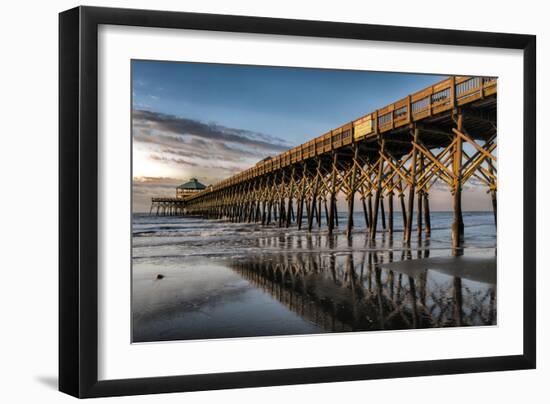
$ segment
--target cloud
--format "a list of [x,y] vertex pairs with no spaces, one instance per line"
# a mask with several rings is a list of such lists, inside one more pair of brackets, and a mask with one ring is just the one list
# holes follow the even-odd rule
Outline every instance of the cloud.
[[152,154],[148,157],[153,160],[165,162],[174,163],[178,165],[183,165],[187,166],[196,167],[198,166],[198,163],[182,158],[167,157],[161,156],[154,154]]
[[139,184],[149,184],[153,183],[158,184],[172,183],[174,182],[178,183],[182,180],[169,177],[161,177],[143,176],[133,177],[133,182]]
[[[232,128],[214,123],[208,123],[142,109],[133,109],[132,131],[134,151],[139,153],[158,167],[159,164],[166,167],[166,173],[176,173],[179,178],[146,176],[133,178],[133,199],[134,211],[148,211],[152,197],[163,196],[175,196],[175,187],[193,177],[197,177],[203,184],[213,184],[248,168],[267,156],[273,156],[292,147],[287,142],[276,137],[244,129]],[[142,168],[134,166],[134,172],[143,172]],[[135,160],[133,164],[139,164],[139,160]]]
[[148,211],[151,203],[151,197],[156,196],[175,196],[175,189],[179,184],[184,183],[182,179],[166,177],[157,177],[141,176],[139,177],[134,177],[132,182],[133,206],[133,210],[143,212]]
[[147,110],[135,109],[133,112],[133,123],[134,129],[150,131],[147,135],[155,137],[155,132],[165,136],[170,135],[180,138],[191,135],[199,139],[230,143],[258,150],[265,150],[282,152],[288,149],[290,145],[282,139],[268,135],[244,129],[232,128],[214,123],[205,123],[197,120],[180,117]]
[[[232,128],[213,123],[206,123],[195,120],[135,108],[133,112],[133,150],[156,166],[160,165],[166,168],[166,173],[174,174],[180,178],[158,177],[136,177],[133,182],[134,208],[140,211],[147,210],[150,203],[150,198],[156,196],[174,196],[176,186],[186,181],[191,177],[196,177],[205,184],[213,184],[247,169],[265,157],[275,155],[291,147],[285,141],[272,136],[243,129]],[[143,173],[142,168],[138,166],[137,171]]]

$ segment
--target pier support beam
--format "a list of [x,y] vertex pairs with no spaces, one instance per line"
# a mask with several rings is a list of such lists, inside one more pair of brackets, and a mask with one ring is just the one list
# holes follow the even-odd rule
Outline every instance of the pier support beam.
[[374,203],[373,217],[371,225],[370,234],[370,239],[375,240],[377,228],[378,215],[379,207],[381,200],[382,185],[384,164],[384,160],[382,155],[385,151],[385,144],[384,140],[381,140],[380,145],[380,154],[378,164],[378,168],[376,186],[376,191]]
[[[316,211],[317,196],[318,192],[319,180],[318,173],[316,173],[315,178],[315,184],[312,191],[311,200],[307,201],[309,205],[308,212],[308,232],[312,232],[313,222],[314,216],[316,215],[315,211]],[[320,164],[321,163],[318,163],[318,168]],[[319,205],[320,203],[320,198],[319,200]]]
[[328,229],[329,235],[333,233],[335,223],[336,201],[336,186],[337,164],[337,153],[333,153],[332,171],[331,178],[330,202],[328,218]]
[[354,144],[354,157],[352,162],[351,171],[351,175],[349,187],[350,187],[348,195],[348,212],[347,231],[347,235],[348,239],[351,238],[352,229],[354,224],[353,221],[354,202],[355,196],[356,164],[358,156],[358,147]]
[[304,209],[304,201],[307,206],[308,216],[309,218],[309,207],[308,202],[309,201],[305,200],[306,194],[306,183],[308,180],[308,175],[307,166],[303,163],[302,168],[302,175],[299,194],[297,202],[297,220],[298,230],[301,230],[302,226],[303,213]]
[[295,168],[293,167],[291,172],[290,179],[290,190],[288,198],[287,211],[286,221],[286,225],[287,229],[290,226],[292,218],[293,210],[293,202],[294,186]]
[[283,223],[284,213],[284,198],[281,198],[279,201],[277,209],[278,223],[278,227],[282,227]]
[[[403,231],[403,237],[405,238],[406,233],[407,219],[407,214],[405,202],[405,196],[403,190],[400,185],[399,193],[399,197],[402,215]],[[401,179],[400,182],[401,184]]]
[[[457,135],[455,142],[455,148],[453,158],[453,190],[452,194],[453,200],[453,213],[452,236],[452,246],[456,255],[460,255],[459,249],[463,242],[464,236],[464,227],[461,202],[462,188],[462,138]],[[463,120],[461,114],[458,114],[456,120],[457,130],[462,131]]]
[[[416,181],[417,150],[413,144],[412,157],[412,161],[410,169],[411,176],[410,181],[408,204],[407,215],[407,221],[405,229],[405,243],[410,244],[411,240],[412,226],[414,206],[414,201]],[[413,142],[416,143],[418,142],[419,134],[419,129],[414,127],[413,134]]]
[[316,198],[316,194],[315,192],[313,193],[311,201],[308,201],[309,205],[308,214],[308,232],[312,231],[314,215],[315,215]]
[[[495,227],[497,227],[497,198],[496,183],[496,179],[491,185],[490,191],[491,197],[494,216],[494,219]],[[490,161],[489,164],[489,171],[493,176],[494,174],[494,170],[493,165]]]
[[[388,193],[387,197],[388,201],[388,230],[390,235],[392,235],[394,230],[394,194],[393,189]],[[393,188],[393,178],[390,182],[390,188]]]
[[430,237],[431,235],[431,219],[430,215],[429,198],[429,194],[426,192],[423,193],[424,199],[424,215],[425,229],[425,233],[426,237]]
[[362,197],[361,200],[364,214],[365,222],[366,229],[369,229],[369,221],[367,208],[365,200],[365,197]]
[[369,191],[367,197],[367,211],[369,215],[369,235],[372,230],[372,226],[373,216],[374,216],[372,210],[372,192],[369,188]]
[[386,222],[386,218],[384,201],[384,197],[381,193],[380,200],[380,209],[382,226],[383,230],[385,230],[387,229]]
[[[422,236],[423,224],[423,209],[424,191],[420,189],[417,195],[417,230],[418,236],[419,242]],[[424,156],[420,154],[419,170],[421,174],[424,170]]]
[[492,189],[494,190],[491,190],[492,206],[493,208],[494,218],[495,228],[497,225],[497,201],[496,190]]

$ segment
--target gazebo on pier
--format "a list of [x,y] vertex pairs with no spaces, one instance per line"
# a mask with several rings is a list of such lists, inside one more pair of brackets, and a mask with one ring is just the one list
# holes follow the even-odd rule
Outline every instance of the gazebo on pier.
[[183,199],[200,191],[205,189],[207,187],[201,183],[195,178],[191,178],[190,181],[180,185],[176,189],[176,198]]
[[156,207],[156,216],[177,216],[185,214],[186,199],[190,196],[207,188],[204,184],[200,183],[196,178],[191,178],[190,181],[180,185],[176,189],[176,197],[152,197],[150,212],[151,215]]

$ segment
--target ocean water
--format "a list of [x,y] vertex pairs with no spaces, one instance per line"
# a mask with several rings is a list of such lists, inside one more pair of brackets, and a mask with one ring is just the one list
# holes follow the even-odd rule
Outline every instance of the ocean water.
[[197,217],[169,217],[135,214],[133,218],[132,284],[132,341],[137,342],[285,335],[463,326],[496,325],[496,231],[492,212],[464,212],[465,242],[461,257],[454,257],[451,248],[451,212],[431,212],[431,237],[418,239],[415,228],[410,246],[404,245],[401,217],[396,211],[393,237],[379,226],[375,242],[367,239],[363,214],[357,211],[354,215],[354,229],[351,240],[345,235],[346,215],[340,213],[338,230],[332,236],[328,236],[325,224],[309,233],[294,226],[286,228],[248,223],[234,223]]

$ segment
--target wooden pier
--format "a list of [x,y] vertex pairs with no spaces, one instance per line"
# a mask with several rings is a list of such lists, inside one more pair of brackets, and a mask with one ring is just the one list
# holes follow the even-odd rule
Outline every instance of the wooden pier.
[[205,185],[200,183],[196,178],[192,178],[187,182],[176,187],[176,197],[152,197],[151,206],[149,214],[151,215],[154,211],[157,216],[179,216],[185,213],[186,200],[191,196],[208,188]]
[[185,212],[185,199],[176,197],[153,197],[152,200],[151,206],[149,214],[153,214],[164,216],[182,216]]
[[338,225],[337,198],[342,195],[346,200],[348,217],[346,231],[351,236],[356,195],[363,211],[369,237],[374,240],[379,222],[388,233],[393,234],[395,205],[399,204],[404,225],[404,241],[410,243],[416,215],[416,230],[420,236],[431,232],[429,195],[431,187],[438,181],[447,185],[452,196],[454,216],[452,226],[452,245],[456,248],[461,245],[464,235],[464,225],[462,219],[462,189],[465,183],[474,179],[486,187],[493,203],[496,225],[496,204],[497,174],[496,157],[497,117],[497,79],[489,77],[461,77],[453,76],[348,123],[272,158],[265,159],[251,168],[220,182],[181,201],[159,201],[156,206],[172,214],[190,214],[241,222],[256,222],[283,227],[296,226],[310,231],[325,222],[330,234]]

